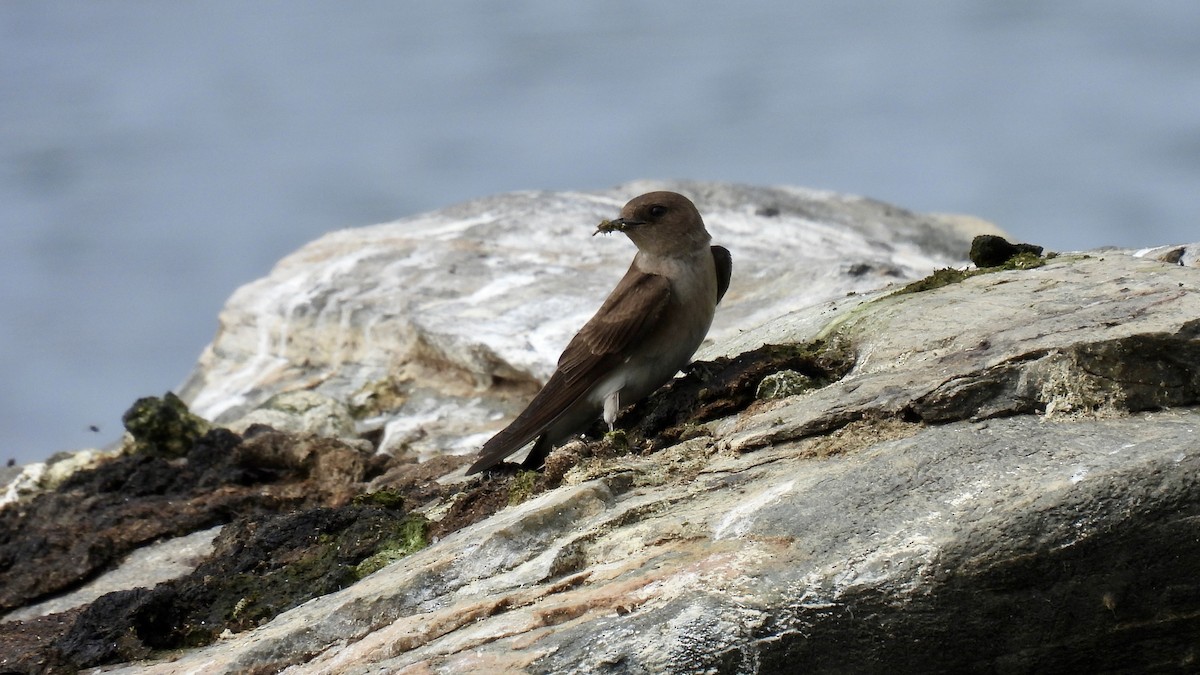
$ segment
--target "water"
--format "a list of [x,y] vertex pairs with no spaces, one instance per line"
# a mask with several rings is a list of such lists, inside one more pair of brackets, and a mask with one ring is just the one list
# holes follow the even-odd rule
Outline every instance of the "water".
[[139,396],[160,394],[180,383],[215,330],[218,310],[236,287],[266,273],[275,260],[328,230],[385,221],[490,193],[521,189],[586,189],[653,177],[804,185],[872,196],[919,210],[969,212],[992,220],[1019,238],[1061,250],[1196,241],[1200,186],[1200,3],[1115,1],[898,3],[827,0],[746,3],[604,2],[421,3],[59,2],[9,0],[0,5],[0,460],[33,461],[58,450],[104,444],[120,436],[120,413]]

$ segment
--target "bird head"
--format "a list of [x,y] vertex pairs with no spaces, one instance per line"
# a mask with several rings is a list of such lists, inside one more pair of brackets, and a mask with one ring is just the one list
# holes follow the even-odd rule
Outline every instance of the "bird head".
[[689,199],[677,193],[665,191],[645,193],[628,202],[622,209],[617,219],[602,222],[596,233],[618,231],[627,235],[640,250],[653,254],[664,255],[688,251],[708,244],[711,239],[695,206]]

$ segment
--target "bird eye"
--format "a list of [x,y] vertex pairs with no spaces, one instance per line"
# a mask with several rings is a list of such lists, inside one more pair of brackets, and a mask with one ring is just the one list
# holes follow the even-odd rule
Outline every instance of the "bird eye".
[[659,218],[665,214],[667,210],[664,206],[655,204],[651,206],[649,210],[651,217],[655,218]]

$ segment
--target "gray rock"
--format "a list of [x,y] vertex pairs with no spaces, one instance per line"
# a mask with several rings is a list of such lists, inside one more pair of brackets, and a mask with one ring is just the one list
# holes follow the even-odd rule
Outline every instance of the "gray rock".
[[[1137,259],[1115,252],[1101,256],[1065,255],[1033,270],[984,274],[938,290],[921,293],[886,294],[844,305],[827,313],[829,323],[812,333],[791,334],[790,340],[818,338],[849,340],[859,356],[850,376],[817,392],[763,407],[725,423],[732,447],[741,450],[800,437],[870,416],[897,416],[930,422],[1030,413],[1065,414],[1133,411],[1196,403],[1200,296],[1195,295],[1196,269]],[[780,332],[804,323],[787,316],[740,336],[734,349],[790,339]]]
[[[131,666],[126,672],[235,672],[287,667],[289,673],[443,672],[1074,672],[1195,668],[1200,642],[1200,417],[1200,269],[1110,250],[1102,254],[1058,256],[1041,268],[981,274],[932,291],[848,296],[828,292],[823,302],[778,301],[772,319],[740,334],[727,327],[708,352],[734,354],[768,342],[841,341],[858,355],[846,377],[819,390],[757,402],[743,412],[709,423],[701,435],[651,455],[585,463],[568,472],[565,485],[455,533],[337,593],[313,599],[257,629],[159,663]],[[466,348],[454,367],[466,372],[516,372],[519,360],[497,339],[488,350]],[[767,312],[775,278],[765,279],[728,308],[742,327]],[[713,196],[709,210],[768,209],[775,202]],[[222,370],[213,350],[198,381],[215,383]],[[754,275],[753,255],[741,255],[742,269]],[[713,230],[736,231],[730,216]],[[852,202],[845,219],[862,217]]]
[[277,430],[293,433],[309,433],[324,437],[356,439],[355,425],[347,404],[308,390],[282,392],[272,397],[250,412],[229,425],[230,429],[240,434],[254,424],[264,424]]

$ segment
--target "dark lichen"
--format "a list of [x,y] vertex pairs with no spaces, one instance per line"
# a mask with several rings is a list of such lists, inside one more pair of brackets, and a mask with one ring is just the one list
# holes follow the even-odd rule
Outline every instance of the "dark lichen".
[[1033,269],[1044,266],[1048,260],[1057,256],[1052,253],[1042,257],[1031,253],[1019,253],[999,265],[978,269],[959,270],[952,268],[945,268],[936,270],[929,276],[909,284],[894,293],[896,295],[929,291],[956,283],[972,277],[995,272]]
[[467,484],[457,493],[451,497],[450,506],[440,519],[430,525],[429,536],[436,539],[480,521],[508,506],[511,493],[509,485],[513,479],[512,475],[489,471]]
[[998,267],[1006,264],[1015,257],[1020,256],[1039,258],[1043,251],[1043,247],[1031,244],[1020,243],[1014,244],[999,236],[993,235],[979,235],[973,238],[969,254],[970,259],[979,269]]
[[658,448],[681,441],[688,430],[708,421],[740,412],[757,400],[760,385],[768,376],[788,371],[808,380],[811,388],[823,387],[843,377],[854,364],[855,356],[847,341],[837,338],[794,344],[765,345],[732,358],[693,362],[683,374],[651,396],[618,415],[617,424],[629,431],[631,445]]
[[387,488],[358,495],[352,501],[353,504],[362,506],[373,505],[384,508],[395,509],[403,509],[405,502],[404,495],[399,491],[394,489]]
[[1029,244],[1012,244],[1000,237],[992,235],[979,235],[973,240],[970,256],[978,268],[971,270],[961,270],[953,268],[944,268],[936,270],[929,276],[911,283],[898,290],[894,295],[923,292],[943,287],[978,275],[992,272],[1033,269],[1045,265],[1047,260],[1054,258],[1058,255],[1052,252],[1042,255],[1042,247]]
[[191,413],[184,402],[173,393],[167,392],[162,398],[148,397],[138,399],[123,415],[124,426],[134,439],[134,452],[154,454],[169,457],[183,457],[195,442],[207,432],[211,426],[208,421]]
[[[425,519],[378,507],[353,505],[340,508],[317,508],[255,520],[243,520],[226,527],[217,538],[213,554],[189,575],[160,584],[151,590],[125,591],[109,594],[83,611],[56,646],[59,659],[80,666],[96,665],[152,650],[184,648],[209,644],[224,630],[238,632],[250,629],[310,599],[350,585],[363,575],[364,562],[384,550],[414,551],[427,545]],[[123,646],[113,645],[112,634],[122,636]]]
[[[45,597],[69,591],[114,566],[132,549],[226,523],[211,556],[193,573],[150,589],[113,593],[69,613],[29,621],[0,623],[0,654],[21,653],[19,663],[63,672],[146,656],[151,651],[210,643],[222,630],[244,630],[306,600],[355,582],[363,571],[362,562],[380,553],[412,552],[429,542],[425,518],[405,514],[407,504],[425,504],[443,494],[433,478],[453,470],[465,460],[437,459],[421,464],[393,461],[379,469],[389,480],[355,503],[353,498],[366,490],[363,452],[335,440],[287,434],[262,426],[243,437],[219,427],[188,441],[194,431],[178,398],[140,400],[128,417],[146,450],[121,455],[68,476],[58,488],[29,498],[17,508],[0,508],[0,611],[29,605]],[[463,523],[452,519],[443,526],[448,533]]]

